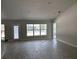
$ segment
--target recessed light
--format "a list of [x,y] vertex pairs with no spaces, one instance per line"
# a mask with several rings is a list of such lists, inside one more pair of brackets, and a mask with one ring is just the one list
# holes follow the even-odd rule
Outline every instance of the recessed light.
[[48,4],[51,4],[51,2],[48,2]]
[[61,13],[61,11],[58,11],[58,13]]

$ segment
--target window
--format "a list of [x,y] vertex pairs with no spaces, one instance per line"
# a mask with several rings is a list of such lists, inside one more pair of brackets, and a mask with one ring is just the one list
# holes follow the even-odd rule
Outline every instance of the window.
[[47,35],[47,24],[29,24],[25,25],[27,26],[27,36],[36,36]]
[[27,24],[27,36],[33,36],[33,24]]
[[47,35],[47,24],[41,24],[41,35]]
[[3,24],[1,24],[1,40],[5,40],[5,25]]
[[40,24],[34,24],[34,36],[39,36],[40,34]]
[[14,29],[14,39],[19,39],[19,26],[15,26],[13,27]]

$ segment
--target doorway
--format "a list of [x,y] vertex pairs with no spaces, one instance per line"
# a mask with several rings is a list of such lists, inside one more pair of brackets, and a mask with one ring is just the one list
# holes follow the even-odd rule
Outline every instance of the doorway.
[[15,39],[19,39],[19,25],[14,25],[13,28],[13,38]]
[[56,23],[53,23],[53,39],[56,39]]
[[1,40],[4,41],[5,39],[5,25],[3,24],[1,24]]

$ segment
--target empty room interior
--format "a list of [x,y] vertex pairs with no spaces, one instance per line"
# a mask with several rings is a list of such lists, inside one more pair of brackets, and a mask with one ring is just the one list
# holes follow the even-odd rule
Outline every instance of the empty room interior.
[[77,0],[1,0],[1,59],[77,59]]

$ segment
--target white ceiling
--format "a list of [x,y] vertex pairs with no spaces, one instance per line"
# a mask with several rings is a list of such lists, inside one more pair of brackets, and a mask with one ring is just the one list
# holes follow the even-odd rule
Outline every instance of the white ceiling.
[[75,0],[2,0],[2,12],[1,10],[2,14],[2,19],[19,19],[17,20],[22,19],[52,19],[58,16],[58,12],[60,9],[61,13],[63,12],[77,1]]

